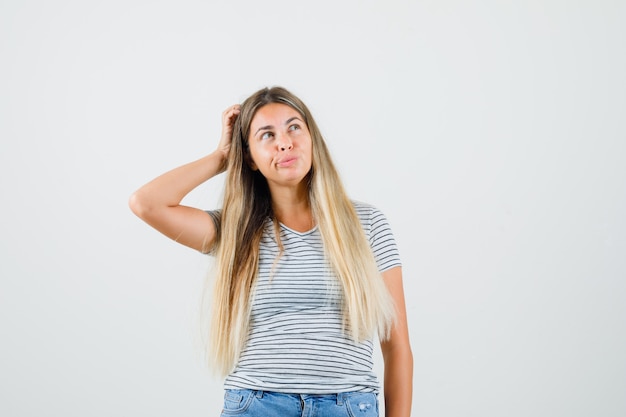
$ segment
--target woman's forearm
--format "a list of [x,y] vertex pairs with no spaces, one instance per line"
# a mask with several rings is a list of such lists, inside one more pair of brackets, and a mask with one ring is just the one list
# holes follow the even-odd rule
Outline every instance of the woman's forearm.
[[413,389],[412,385],[413,377],[413,358],[411,350],[408,346],[400,346],[384,351],[384,385],[385,417],[409,417],[411,413]]
[[404,293],[402,279],[402,267],[398,267],[385,271],[382,275],[395,303],[397,311],[396,321],[388,340],[381,342],[381,346],[384,362],[384,381],[385,413],[386,417],[409,417],[411,413],[412,399],[413,359],[409,336]]
[[172,207],[177,206],[186,195],[194,189],[206,181],[224,171],[225,163],[225,157],[224,153],[218,150],[204,157],[171,170],[157,177],[138,189],[132,196],[130,205],[134,212],[141,217],[141,212],[161,207]]

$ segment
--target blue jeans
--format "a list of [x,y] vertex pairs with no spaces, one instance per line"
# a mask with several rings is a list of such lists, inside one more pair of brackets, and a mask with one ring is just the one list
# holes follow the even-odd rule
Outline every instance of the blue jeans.
[[223,410],[220,417],[228,417],[233,416],[242,417],[378,417],[378,404],[377,395],[373,393],[367,393],[353,392],[323,395],[307,394],[289,394],[245,389],[225,390]]

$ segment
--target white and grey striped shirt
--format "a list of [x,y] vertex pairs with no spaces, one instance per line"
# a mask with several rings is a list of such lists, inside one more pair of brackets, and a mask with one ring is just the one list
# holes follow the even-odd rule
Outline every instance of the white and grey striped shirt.
[[[342,332],[341,291],[337,280],[326,263],[320,234],[317,228],[301,233],[280,225],[280,237],[285,250],[276,263],[279,251],[272,223],[268,219],[261,242],[258,274],[252,298],[250,332],[236,368],[225,380],[225,389],[257,389],[269,391],[292,393],[325,394],[352,391],[379,392],[379,381],[373,370],[373,340],[356,343]],[[387,219],[378,209],[365,203],[353,202],[381,272],[401,265],[398,250]]]

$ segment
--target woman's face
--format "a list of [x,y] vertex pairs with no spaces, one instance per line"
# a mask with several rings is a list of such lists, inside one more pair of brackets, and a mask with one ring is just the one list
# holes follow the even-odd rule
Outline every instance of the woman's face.
[[270,103],[259,108],[251,121],[248,139],[248,144],[254,170],[258,169],[267,180],[271,189],[277,186],[282,187],[289,187],[300,186],[303,180],[312,168],[312,140],[307,126],[299,112],[287,105],[279,103]]

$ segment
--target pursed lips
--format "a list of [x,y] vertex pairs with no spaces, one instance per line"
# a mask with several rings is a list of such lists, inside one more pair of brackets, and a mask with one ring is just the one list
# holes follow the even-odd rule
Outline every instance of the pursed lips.
[[278,160],[276,164],[279,167],[287,167],[292,165],[297,159],[297,157],[293,156],[288,156]]

